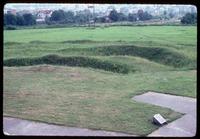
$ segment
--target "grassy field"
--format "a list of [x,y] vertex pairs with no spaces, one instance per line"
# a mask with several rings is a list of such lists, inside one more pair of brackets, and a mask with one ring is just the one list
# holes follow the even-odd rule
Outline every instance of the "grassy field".
[[146,135],[159,128],[151,123],[152,115],[159,112],[171,121],[181,116],[181,114],[168,109],[152,105],[136,102],[130,99],[134,96],[145,92],[149,90],[183,96],[196,97],[196,82],[197,28],[194,26],[157,26],[127,27],[113,27],[90,29],[84,27],[80,28],[33,29],[18,30],[10,31],[4,31],[4,91],[3,108],[4,115],[70,126],[117,131],[139,135]]

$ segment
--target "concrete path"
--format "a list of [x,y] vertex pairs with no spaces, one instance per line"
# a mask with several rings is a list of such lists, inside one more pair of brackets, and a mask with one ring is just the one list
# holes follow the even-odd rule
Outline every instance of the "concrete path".
[[111,132],[100,130],[93,130],[84,128],[68,127],[50,124],[25,120],[19,119],[18,118],[4,117],[3,120],[3,130],[5,135],[31,135],[50,136],[135,136],[133,135],[115,132]]
[[196,99],[187,97],[183,97],[179,96],[171,95],[164,94],[152,92],[147,92],[147,93],[133,97],[133,100],[141,102],[149,103],[151,104],[169,108],[175,111],[182,113],[186,114],[185,115],[178,119],[164,126],[153,132],[149,135],[147,136],[166,136],[170,137],[174,136],[179,137],[188,137],[195,136],[196,132],[196,123],[197,125],[196,118]]

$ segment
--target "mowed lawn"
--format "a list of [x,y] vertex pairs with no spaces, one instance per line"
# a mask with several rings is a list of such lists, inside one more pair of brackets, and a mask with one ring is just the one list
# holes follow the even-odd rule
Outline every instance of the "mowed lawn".
[[[196,72],[197,28],[194,26],[144,26],[142,27],[114,27],[90,29],[84,28],[31,29],[8,31],[4,31],[4,63],[9,63],[11,58],[13,66],[4,66],[3,95],[3,112],[4,116],[10,116],[69,126],[116,131],[138,135],[147,135],[159,127],[151,123],[152,115],[159,113],[171,121],[180,117],[182,115],[169,109],[147,104],[136,102],[130,98],[134,96],[145,92],[149,90],[158,92],[190,97],[196,98]],[[111,64],[117,64],[124,66],[131,71],[125,74],[89,67],[84,67],[57,65],[50,65],[44,62],[42,65],[32,64],[31,58],[38,58],[52,54],[63,57],[70,57],[80,56],[99,60],[103,63],[105,61]],[[154,53],[154,50],[163,54],[164,57]],[[150,51],[152,53],[141,54],[140,50],[146,52]],[[123,50],[123,48],[128,50],[120,54],[119,50]],[[180,62],[178,66],[170,60]],[[25,66],[18,66],[25,61]],[[109,49],[110,53],[106,53]]]

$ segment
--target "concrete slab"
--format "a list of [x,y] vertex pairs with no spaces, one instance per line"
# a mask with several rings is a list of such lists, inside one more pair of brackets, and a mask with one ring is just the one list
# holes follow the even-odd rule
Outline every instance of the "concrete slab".
[[147,93],[133,97],[133,100],[141,102],[149,103],[151,104],[169,108],[175,111],[186,114],[184,116],[162,127],[148,135],[149,136],[155,136],[174,137],[190,137],[195,136],[196,132],[196,123],[197,125],[196,118],[196,99],[192,98],[177,96],[165,94],[158,93],[152,92],[147,92]]
[[105,131],[101,130],[94,130],[83,128],[69,127],[56,125],[43,123],[39,122],[24,120],[16,118],[6,117],[4,117],[3,120],[3,128],[4,134],[11,135],[31,135],[50,136],[136,136],[134,135],[126,134],[122,133]]
[[196,119],[194,119],[191,115],[187,114],[182,117],[178,119],[173,122],[172,122],[167,125],[162,127],[148,135],[149,136],[157,136],[174,137],[180,137],[178,136],[185,137],[190,137],[195,136],[196,132]]
[[196,114],[196,99],[187,97],[178,96],[166,94],[152,92],[148,92],[141,95],[135,96],[133,99],[136,101],[148,103],[160,106],[169,108],[181,113],[187,113]]

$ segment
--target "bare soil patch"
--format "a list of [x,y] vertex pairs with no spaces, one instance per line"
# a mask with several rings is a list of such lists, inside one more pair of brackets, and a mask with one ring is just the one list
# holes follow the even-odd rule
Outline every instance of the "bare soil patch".
[[29,71],[38,72],[52,72],[56,70],[56,67],[48,65],[40,65],[42,66],[32,67],[28,69]]

